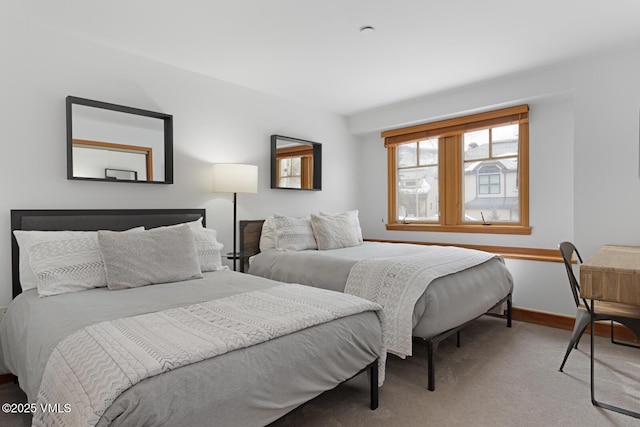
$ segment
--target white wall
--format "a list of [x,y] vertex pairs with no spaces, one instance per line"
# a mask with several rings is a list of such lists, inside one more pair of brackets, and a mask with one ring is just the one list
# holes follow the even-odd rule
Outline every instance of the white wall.
[[[573,240],[584,257],[588,257],[604,243],[640,245],[640,191],[639,172],[640,50],[639,46],[627,46],[611,52],[554,67],[404,102],[351,116],[348,123],[353,134],[361,136],[361,148],[368,154],[362,161],[360,203],[362,228],[366,237],[405,240],[480,244],[555,249],[560,241]],[[530,107],[530,220],[533,230],[529,236],[386,231],[383,223],[387,220],[386,153],[379,131],[393,128],[527,102]],[[574,315],[575,311],[562,264],[506,260],[515,278],[514,304],[521,307],[557,313]]]
[[[238,219],[261,219],[276,211],[298,216],[321,210],[339,210],[353,208],[357,192],[355,163],[358,155],[356,139],[349,134],[344,118],[193,73],[71,38],[22,23],[12,23],[0,16],[0,50],[3,58],[0,70],[0,116],[2,120],[2,154],[0,158],[0,232],[6,244],[0,245],[0,306],[7,306],[11,299],[10,242],[9,209],[116,208],[207,208],[207,225],[216,229],[227,250],[231,251],[232,211],[231,195],[210,193],[210,164],[216,161],[259,164],[259,193],[254,195],[238,194]],[[71,181],[66,179],[65,98],[71,95],[172,114],[174,118],[174,185]],[[280,134],[323,143],[323,191],[270,190],[270,134]]]

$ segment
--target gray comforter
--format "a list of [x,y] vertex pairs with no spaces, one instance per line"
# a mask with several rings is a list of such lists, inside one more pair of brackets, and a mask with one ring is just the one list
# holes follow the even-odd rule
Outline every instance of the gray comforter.
[[[413,336],[424,338],[430,338],[440,333],[469,321],[485,313],[513,290],[513,279],[501,258],[497,257],[476,266],[457,273],[435,279],[417,301],[412,313]],[[386,257],[415,253],[416,245],[392,243],[365,242],[361,245],[347,248],[328,250],[284,251],[270,249],[253,256],[250,263],[249,273],[255,275],[291,283],[299,283],[342,292],[353,266],[359,261],[376,257]]]
[[[122,394],[104,414],[98,425],[212,425],[212,419],[216,425],[266,425],[302,403],[346,380],[377,358],[381,350],[380,325],[375,312],[366,312],[319,325],[260,344],[196,363],[144,380]],[[104,288],[44,298],[39,298],[34,290],[23,293],[13,301],[0,325],[1,360],[6,369],[19,377],[19,383],[30,401],[34,403],[49,355],[58,342],[74,331],[98,322],[216,299],[251,290],[267,288],[278,284],[272,281],[227,271],[207,273],[203,279],[110,292]]]

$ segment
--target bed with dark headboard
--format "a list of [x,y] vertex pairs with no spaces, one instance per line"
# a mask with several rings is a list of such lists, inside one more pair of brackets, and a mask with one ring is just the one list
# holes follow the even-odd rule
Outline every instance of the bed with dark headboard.
[[[407,295],[409,288],[402,292],[395,290],[402,280],[398,279],[403,273],[408,278],[416,277],[418,272],[428,272],[431,263],[437,264],[439,256],[448,260],[442,265],[455,264],[455,258],[468,256],[471,251],[454,247],[455,255],[445,247],[376,242],[365,241],[362,237],[356,210],[333,215],[321,213],[304,218],[290,218],[278,215],[265,220],[240,221],[241,237],[241,268],[250,274],[281,281],[308,285],[320,288],[343,292],[352,276],[352,271],[359,266],[359,273],[353,276],[363,278],[361,282],[380,283],[394,283],[383,290],[367,291],[360,296],[377,295]],[[475,252],[474,256],[484,260],[476,265],[436,278],[429,283],[414,303],[412,316],[413,326],[408,320],[404,322],[412,336],[425,340],[428,348],[428,389],[433,391],[435,387],[435,355],[439,342],[456,333],[459,342],[459,332],[465,325],[486,313],[506,312],[507,326],[511,327],[511,298],[513,287],[513,280],[502,259],[492,254]],[[312,243],[317,229],[302,223],[317,220],[323,216],[335,217],[345,216],[346,227],[354,229],[354,235],[360,234],[360,241],[354,240],[352,246],[324,250],[309,248],[303,250],[278,248],[278,236],[287,238],[287,246]],[[390,272],[385,278],[369,273],[383,262],[388,262],[390,267],[383,267],[379,270]],[[411,264],[406,264],[404,259],[413,257],[430,250],[430,257],[416,260]],[[385,306],[399,306],[399,302],[390,298],[386,301],[375,300]],[[284,225],[281,229],[274,225],[274,217],[279,218]],[[407,305],[400,313],[411,313],[411,307]],[[342,227],[341,233],[346,233],[351,231]]]
[[[48,393],[50,364],[58,363],[50,355],[70,355],[79,359],[91,357],[91,347],[84,347],[82,337],[108,326],[126,324],[132,319],[141,324],[149,323],[144,331],[153,331],[156,327],[149,319],[176,318],[197,311],[198,317],[217,316],[222,303],[231,310],[258,294],[285,293],[280,297],[298,299],[297,290],[282,283],[222,269],[201,272],[200,277],[116,290],[106,286],[48,296],[39,295],[40,288],[22,290],[21,282],[20,249],[12,231],[84,231],[111,230],[125,233],[98,232],[97,242],[102,245],[102,237],[141,239],[152,231],[129,230],[141,226],[156,232],[155,236],[176,233],[192,235],[199,258],[197,233],[216,236],[214,231],[204,228],[205,209],[142,209],[136,210],[11,210],[13,287],[14,298],[0,324],[0,366],[15,374],[30,403],[40,402]],[[266,425],[308,400],[365,370],[371,374],[371,409],[377,407],[378,358],[384,355],[381,346],[381,326],[374,309],[362,311],[253,343],[246,347],[239,347],[212,357],[206,357],[143,379],[127,388],[108,403],[96,425],[210,425],[213,419],[217,425]],[[136,340],[145,342],[143,347],[183,349],[178,345],[159,342],[166,330],[160,328],[158,337],[141,334]],[[113,387],[112,380],[97,363],[98,390],[107,390]],[[71,404],[71,411],[81,411],[86,406],[79,400],[57,402]],[[108,277],[111,266],[103,252],[104,268]],[[212,319],[206,329],[217,327]],[[341,341],[335,337],[349,337]]]
[[13,230],[32,230],[55,231],[69,230],[86,231],[109,230],[121,231],[140,226],[147,228],[152,228],[194,221],[202,218],[203,225],[206,225],[205,209],[109,209],[105,210],[11,210],[11,223],[12,279],[12,290],[14,298],[22,292],[19,275],[19,249],[16,238],[13,234]]

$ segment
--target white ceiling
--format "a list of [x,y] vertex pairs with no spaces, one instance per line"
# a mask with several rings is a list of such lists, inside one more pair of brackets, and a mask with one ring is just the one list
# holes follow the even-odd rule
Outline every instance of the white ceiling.
[[[431,93],[548,65],[640,40],[640,0],[240,0],[1,0],[3,13],[121,50],[292,100],[302,104],[346,115]],[[375,32],[366,34],[359,31],[365,24],[375,27]]]

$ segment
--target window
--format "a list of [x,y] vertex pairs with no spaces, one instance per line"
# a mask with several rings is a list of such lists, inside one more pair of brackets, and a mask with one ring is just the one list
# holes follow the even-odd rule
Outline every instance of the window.
[[528,221],[528,105],[510,108],[406,128],[383,132],[388,155],[389,220],[386,229],[437,231],[526,234],[531,232]]
[[403,221],[408,218],[426,220],[437,220],[438,210],[438,139],[428,139],[426,140],[404,144],[398,147],[398,217]]

